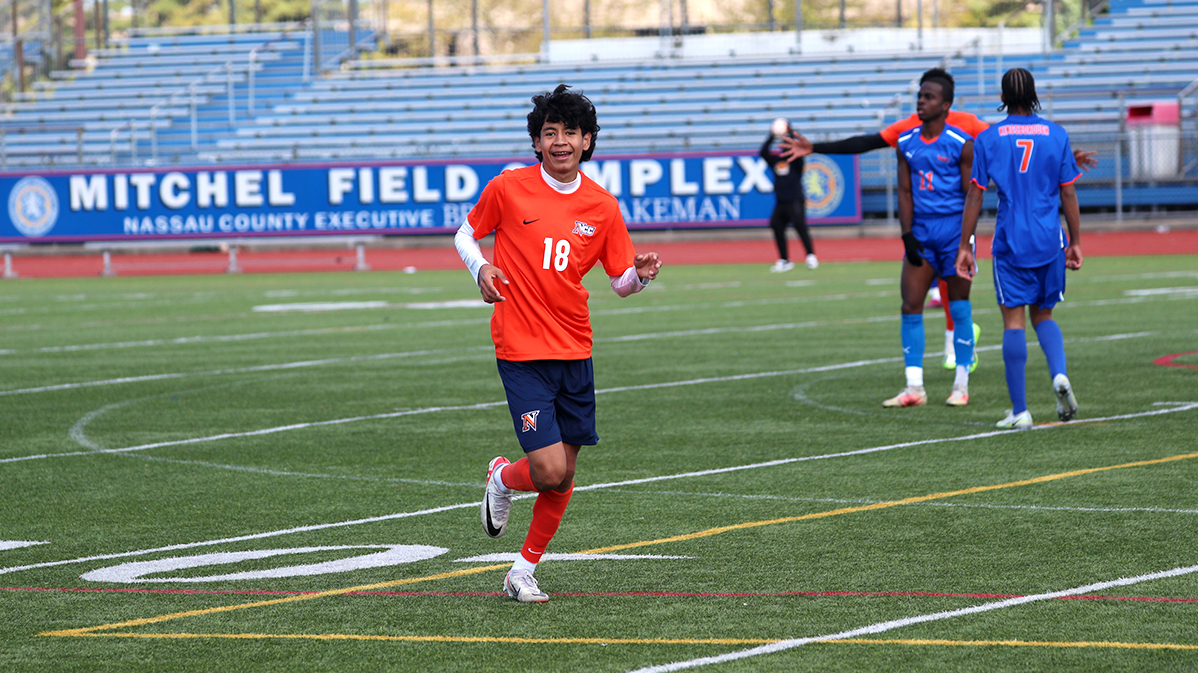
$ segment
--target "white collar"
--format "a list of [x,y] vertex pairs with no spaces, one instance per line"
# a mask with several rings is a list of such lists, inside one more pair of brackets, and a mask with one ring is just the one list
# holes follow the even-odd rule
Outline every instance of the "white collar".
[[581,185],[581,170],[574,180],[570,182],[563,182],[559,181],[550,175],[545,169],[543,162],[540,166],[540,172],[546,184],[556,191],[563,194],[573,194]]

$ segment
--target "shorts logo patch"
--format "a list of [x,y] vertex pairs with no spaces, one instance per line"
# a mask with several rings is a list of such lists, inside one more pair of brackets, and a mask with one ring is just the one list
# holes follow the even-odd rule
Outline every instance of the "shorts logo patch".
[[580,221],[575,221],[572,233],[587,236],[593,236],[595,233],[595,227]]
[[540,410],[534,410],[532,411],[521,413],[521,417],[523,425],[521,432],[536,431],[537,429],[537,420]]

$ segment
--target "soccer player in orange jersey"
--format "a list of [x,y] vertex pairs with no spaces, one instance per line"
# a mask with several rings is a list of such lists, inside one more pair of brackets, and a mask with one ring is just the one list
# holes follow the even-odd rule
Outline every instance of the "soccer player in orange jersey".
[[[519,602],[546,602],[548,598],[532,575],[558,527],[572,493],[576,463],[581,446],[597,444],[591,326],[583,277],[597,263],[602,264],[617,295],[624,297],[643,290],[657,275],[662,263],[656,253],[636,254],[616,198],[579,171],[580,162],[590,160],[599,129],[593,104],[562,83],[551,93],[534,96],[527,126],[539,164],[505,172],[490,181],[455,237],[456,248],[477,282],[484,301],[495,305],[490,329],[516,435],[526,455],[514,463],[501,455],[490,462],[480,515],[485,533],[498,538],[506,532],[513,492],[537,492],[530,527],[519,557],[503,581],[506,593]],[[491,233],[495,234],[494,263],[485,260],[477,241]]]

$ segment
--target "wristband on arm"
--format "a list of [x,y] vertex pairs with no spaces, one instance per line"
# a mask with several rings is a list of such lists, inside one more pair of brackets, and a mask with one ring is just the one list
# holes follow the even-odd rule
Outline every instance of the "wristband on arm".
[[902,238],[906,254],[907,259],[912,266],[920,266],[924,263],[921,254],[923,248],[912,232],[907,232],[902,234]]

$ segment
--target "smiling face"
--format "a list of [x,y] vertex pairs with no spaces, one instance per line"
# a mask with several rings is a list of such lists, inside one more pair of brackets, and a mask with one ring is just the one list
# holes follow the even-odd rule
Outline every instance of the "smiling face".
[[928,122],[947,115],[951,103],[945,101],[943,93],[943,87],[939,82],[927,81],[922,84],[919,91],[917,103],[917,115],[922,122]]
[[590,148],[591,135],[582,133],[578,128],[567,128],[564,123],[560,122],[544,122],[539,135],[534,142],[534,149],[542,155],[542,163],[547,173],[561,182],[571,182],[577,177],[579,165],[584,152]]

